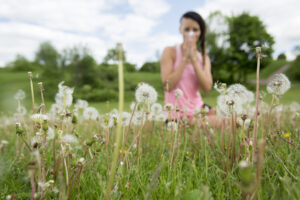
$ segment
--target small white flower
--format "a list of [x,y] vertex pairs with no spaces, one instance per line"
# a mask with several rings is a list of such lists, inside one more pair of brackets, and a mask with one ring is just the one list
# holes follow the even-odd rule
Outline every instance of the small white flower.
[[175,91],[175,95],[176,99],[181,98],[183,95],[183,91],[181,89],[177,88]]
[[240,168],[246,168],[250,165],[249,164],[247,161],[243,160],[242,161],[241,160],[239,164]]
[[279,74],[274,75],[274,77],[267,85],[267,91],[272,94],[279,95],[283,95],[286,91],[290,89],[291,85],[290,81],[289,80],[286,75],[285,75],[281,73]]
[[85,160],[82,156],[78,161],[79,166],[80,165],[83,165],[85,162]]
[[121,160],[120,165],[123,166],[124,164],[123,160],[122,162]]
[[140,83],[137,88],[135,94],[135,95],[137,102],[142,103],[147,103],[152,104],[156,102],[157,100],[157,93],[155,89],[151,86],[145,83]]
[[24,91],[20,89],[21,90],[17,90],[19,91],[15,94],[14,98],[19,101],[23,100],[25,97],[26,96]]
[[1,144],[3,145],[7,145],[8,143],[9,142],[5,140],[1,140]]
[[99,114],[97,109],[93,107],[88,107],[84,109],[83,114],[83,118],[87,120],[96,120],[97,118],[98,116],[99,118]]

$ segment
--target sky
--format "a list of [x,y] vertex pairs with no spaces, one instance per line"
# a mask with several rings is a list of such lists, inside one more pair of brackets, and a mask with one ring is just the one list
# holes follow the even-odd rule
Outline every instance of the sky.
[[191,10],[196,11],[205,18],[212,12],[218,10],[227,15],[236,15],[245,11],[253,15],[259,16],[266,26],[267,30],[274,38],[276,42],[274,46],[274,56],[284,52],[290,60],[294,58],[293,48],[300,43],[300,1],[295,0],[211,0],[99,0],[0,0],[0,66],[5,66],[5,64],[15,59],[16,55],[20,54],[31,60],[34,59],[34,54],[41,42],[49,41],[60,51],[80,45],[88,47],[96,60],[101,62],[109,49],[115,47],[117,42],[121,42],[126,52],[127,61],[136,64],[139,68],[145,61],[154,61],[166,46],[178,44],[182,41],[179,31],[179,20],[182,14]]

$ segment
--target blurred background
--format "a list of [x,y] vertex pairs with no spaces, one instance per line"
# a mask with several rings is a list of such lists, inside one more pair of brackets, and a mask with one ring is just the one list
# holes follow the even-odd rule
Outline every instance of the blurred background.
[[[33,71],[36,96],[39,102],[38,82],[44,83],[46,103],[50,106],[58,89],[57,84],[63,80],[67,86],[74,87],[74,99],[79,98],[87,100],[93,105],[104,111],[115,106],[118,98],[116,43],[122,42],[124,50],[125,88],[125,99],[128,105],[134,98],[134,93],[137,83],[146,82],[157,88],[159,95],[159,101],[163,103],[163,92],[160,74],[160,57],[164,47],[179,44],[182,40],[179,32],[180,18],[185,12],[192,10],[198,12],[205,20],[208,28],[207,33],[207,52],[211,58],[214,81],[222,81],[228,84],[235,83],[241,83],[254,90],[254,85],[256,65],[255,46],[261,46],[263,53],[261,69],[262,90],[275,73],[281,72],[286,74],[292,82],[292,89],[282,98],[283,103],[300,102],[300,31],[298,27],[300,23],[300,1],[292,0],[281,1],[216,0],[205,1],[137,0],[49,0],[0,0],[0,112],[16,112],[16,103],[13,98],[18,89],[24,90],[27,95],[24,104],[29,108],[31,102],[28,71]],[[203,94],[205,102],[215,105],[217,92],[213,90],[208,94]]]

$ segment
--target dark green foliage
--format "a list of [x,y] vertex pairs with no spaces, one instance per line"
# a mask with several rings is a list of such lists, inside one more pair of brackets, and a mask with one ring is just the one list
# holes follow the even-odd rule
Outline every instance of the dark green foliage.
[[286,60],[286,55],[283,53],[282,53],[278,55],[277,60]]
[[21,55],[17,55],[14,61],[8,63],[6,67],[11,68],[12,71],[26,71],[24,72],[30,71],[34,71],[40,68],[40,67],[36,62],[32,62],[30,61],[25,57]]
[[295,60],[291,63],[290,67],[286,73],[287,76],[293,81],[300,81],[300,55],[298,55]]
[[160,62],[147,62],[143,64],[139,71],[144,72],[152,72],[159,73],[160,71]]

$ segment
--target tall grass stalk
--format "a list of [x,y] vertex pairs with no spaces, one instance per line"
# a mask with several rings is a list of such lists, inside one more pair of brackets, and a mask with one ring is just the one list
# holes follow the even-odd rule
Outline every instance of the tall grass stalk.
[[122,47],[121,43],[118,43],[117,45],[119,60],[118,70],[119,86],[119,115],[117,127],[116,144],[114,151],[112,163],[108,181],[106,195],[105,193],[105,198],[106,200],[110,199],[111,191],[112,186],[114,178],[116,172],[116,168],[119,154],[120,141],[122,125],[122,117],[124,102],[124,82],[123,71],[122,52]]

